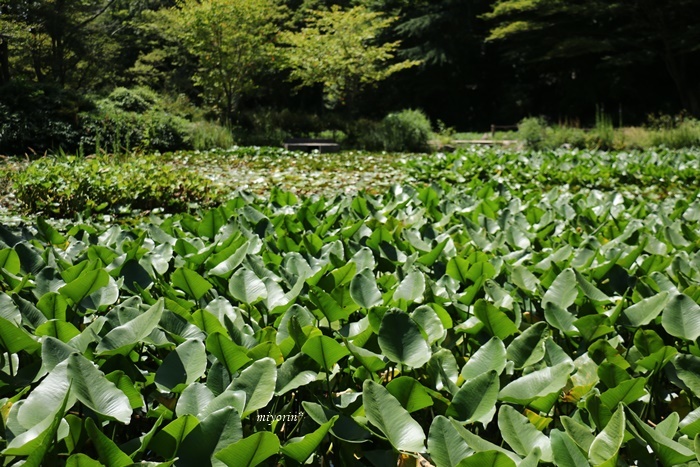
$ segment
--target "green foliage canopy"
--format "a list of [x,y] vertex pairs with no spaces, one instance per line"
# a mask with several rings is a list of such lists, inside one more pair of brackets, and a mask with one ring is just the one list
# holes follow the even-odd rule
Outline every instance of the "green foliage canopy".
[[100,81],[102,73],[96,73],[96,66],[115,57],[114,41],[111,34],[117,25],[104,21],[105,14],[117,0],[37,1],[5,0],[0,6],[0,83],[9,81],[12,71],[24,77],[30,77],[41,83],[53,82],[62,86],[94,84]]
[[364,86],[381,81],[395,73],[418,64],[417,60],[394,61],[400,41],[377,43],[382,31],[394,24],[395,18],[390,18],[361,6],[343,10],[336,5],[328,10],[314,10],[310,12],[306,25],[297,32],[287,31],[280,34],[280,43],[289,46],[285,50],[284,58],[286,67],[290,68],[290,79],[299,82],[301,87],[322,84],[327,107],[332,108],[342,104],[351,107],[352,101]]
[[275,59],[274,37],[278,30],[278,24],[284,16],[282,7],[275,0],[242,0],[233,2],[224,0],[183,0],[176,9],[161,10],[165,23],[165,31],[184,45],[186,51],[197,59],[198,67],[193,78],[203,98],[217,109],[223,122],[230,122],[235,115],[242,97],[251,94],[256,88],[259,75],[270,70],[270,65]]
[[511,58],[518,55],[526,60],[540,63],[557,62],[559,71],[569,72],[589,59],[604,66],[617,68],[650,61],[653,56],[661,58],[684,107],[697,116],[700,112],[700,88],[697,68],[688,65],[698,57],[700,38],[700,27],[695,19],[697,3],[690,0],[672,0],[664,2],[612,2],[597,0],[582,2],[563,2],[555,0],[503,0],[494,3],[492,10],[483,17],[493,23],[487,41],[506,41],[509,45]]

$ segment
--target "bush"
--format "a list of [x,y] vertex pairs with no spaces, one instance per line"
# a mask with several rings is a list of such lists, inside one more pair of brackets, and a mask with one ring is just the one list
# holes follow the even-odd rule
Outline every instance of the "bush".
[[672,149],[675,149],[700,146],[700,121],[692,119],[686,119],[679,123],[673,127],[661,128],[651,132],[651,138],[652,144],[656,146],[665,146]]
[[685,111],[682,111],[675,115],[671,115],[663,113],[652,113],[647,115],[645,127],[654,130],[666,130],[676,128],[690,118]]
[[192,148],[192,124],[183,116],[174,111],[189,109],[178,100],[171,102],[148,88],[140,87],[129,89],[121,87],[112,91],[108,97],[98,101],[96,111],[81,114],[81,133],[80,146],[85,153],[109,153],[116,154],[127,153],[137,149],[148,151],[170,151]]
[[615,133],[611,117],[606,115],[602,109],[598,108],[596,110],[596,121],[595,128],[590,132],[588,142],[589,140],[588,147],[592,149],[611,150],[614,148],[615,137]]
[[567,145],[573,148],[584,149],[587,147],[587,135],[584,129],[561,126],[547,129],[544,140],[539,143],[540,148],[555,149]]
[[526,118],[519,123],[519,137],[525,142],[528,147],[535,149],[554,149],[564,146],[582,149],[618,150],[641,149],[663,146],[672,149],[678,149],[696,147],[700,147],[700,122],[683,114],[675,116],[661,115],[648,115],[648,124],[644,127],[638,127],[614,128],[611,118],[597,108],[595,127],[589,130],[559,126],[555,127],[546,127],[542,118]]
[[123,87],[119,87],[114,89],[104,101],[112,105],[113,107],[123,111],[130,112],[143,113],[153,108],[161,100],[155,92],[148,88],[144,87],[140,87],[129,89]]
[[173,151],[179,149],[192,149],[190,123],[185,119],[157,110],[152,110],[144,114],[128,112],[112,108],[81,115],[81,122],[82,133],[80,144],[83,152],[121,154],[131,152],[135,150],[156,151]]
[[432,132],[430,121],[422,111],[418,110],[404,110],[397,113],[391,113],[384,118],[382,122],[382,130],[384,138],[384,148],[389,151],[425,152],[429,150],[429,142]]
[[80,144],[81,152],[92,154],[105,153],[120,154],[130,152],[143,146],[144,136],[144,123],[142,115],[132,112],[127,112],[112,108],[111,110],[101,109],[93,112],[81,114],[80,119],[81,135]]
[[541,117],[529,117],[522,120],[518,125],[518,133],[527,146],[534,149],[538,149],[542,148],[546,133],[545,134],[546,125],[544,121]]
[[233,130],[233,138],[243,146],[282,146],[284,140],[292,137],[291,134],[282,129],[270,126],[262,129],[249,130],[242,127],[235,127]]
[[326,130],[315,133],[313,133],[309,136],[312,138],[328,139],[337,142],[339,145],[344,146],[346,145],[348,138],[347,134],[341,130]]
[[215,123],[204,121],[199,121],[190,125],[190,140],[194,149],[201,150],[206,150],[216,148],[231,148],[234,144],[234,139],[231,131],[224,127]]
[[116,159],[102,156],[85,158],[60,156],[39,158],[15,176],[15,188],[17,198],[28,212],[49,214],[60,217],[71,217],[77,214],[89,215],[94,212],[105,212],[116,213],[161,208],[169,212],[187,211],[194,204],[205,205],[210,203],[216,195],[210,188],[206,178],[185,168],[169,164],[158,156],[141,156]]
[[383,127],[380,122],[364,119],[360,119],[348,125],[348,131],[347,142],[348,146],[369,151],[378,151],[384,149],[385,136]]
[[61,147],[68,150],[76,149],[80,136],[77,114],[95,107],[89,100],[73,92],[61,89],[56,86],[15,81],[0,87],[0,154],[24,154],[28,152],[41,153]]
[[[20,82],[15,81],[0,87],[0,154],[16,155],[30,152],[39,154],[60,149],[67,153],[77,152],[91,154],[101,153],[122,154],[138,150],[162,152],[193,148],[206,149],[217,147],[227,148],[233,145],[233,138],[230,131],[213,123],[202,121],[191,123],[193,119],[203,119],[203,114],[182,96],[172,98],[160,95],[146,87],[127,88],[117,87],[105,98],[94,101],[54,86]],[[280,143],[286,134],[277,135]],[[275,139],[267,135],[267,140]]]
[[151,111],[144,115],[144,133],[143,146],[149,150],[155,150],[165,152],[180,149],[191,149],[192,145],[190,137],[190,129],[191,123],[180,117],[161,111]]
[[618,130],[619,138],[623,147],[627,149],[637,149],[642,150],[650,147],[653,145],[651,140],[652,136],[648,129],[640,127],[626,127]]
[[424,113],[418,110],[406,110],[388,115],[380,122],[364,119],[359,119],[348,124],[346,128],[346,145],[363,150],[374,151],[384,150],[394,152],[424,152],[430,150],[429,141],[432,134],[430,122]]
[[256,110],[243,113],[238,127],[234,129],[236,141],[244,145],[269,146],[280,146],[285,139],[296,137],[312,137],[321,132],[329,130],[339,129],[343,126],[331,115],[322,118],[315,114],[291,111],[287,109],[279,110],[268,108],[261,108]]

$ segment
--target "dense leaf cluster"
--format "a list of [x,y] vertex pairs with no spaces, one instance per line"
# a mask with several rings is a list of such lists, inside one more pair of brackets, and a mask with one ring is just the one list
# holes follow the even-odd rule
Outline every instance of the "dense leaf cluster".
[[493,179],[522,188],[525,194],[538,191],[545,187],[568,185],[574,190],[582,188],[594,188],[606,190],[652,191],[656,197],[667,193],[687,190],[692,191],[697,189],[697,177],[700,173],[700,154],[694,149],[678,151],[661,148],[640,151],[626,151],[568,150],[564,148],[544,151],[517,151],[486,148],[469,149],[426,157],[411,158],[408,164],[415,179],[427,182],[442,180],[452,183],[462,183],[476,179],[487,181]]
[[[694,192],[700,173],[700,155],[697,150],[672,151],[665,149],[625,152],[608,152],[585,150],[566,150],[522,152],[489,148],[461,149],[452,153],[420,154],[373,153],[359,151],[336,154],[309,154],[268,147],[238,147],[223,151],[186,151],[158,156],[106,157],[59,157],[38,159],[13,175],[17,199],[25,211],[56,217],[72,217],[77,214],[118,213],[129,215],[135,210],[162,208],[168,212],[177,212],[193,207],[205,207],[225,201],[230,194],[240,189],[267,196],[274,186],[301,195],[334,195],[339,192],[352,193],[362,190],[379,194],[394,184],[410,182],[430,183],[439,180],[449,183],[461,183],[496,180],[515,188],[522,187],[522,196],[528,197],[542,189],[566,185],[575,191],[585,188],[609,190],[621,187],[632,192],[647,192],[656,197],[679,191]],[[411,135],[410,128],[399,124],[391,126],[395,132]]]
[[76,214],[90,215],[105,212],[115,213],[158,208],[170,212],[186,211],[191,204],[208,204],[215,195],[209,192],[209,181],[204,177],[177,166],[164,163],[160,156],[143,156],[131,158],[128,162],[108,157],[71,157],[42,158],[35,161],[26,169],[15,176],[17,198],[28,211],[45,213],[54,217],[70,217]]
[[[526,181],[497,159],[481,169],[492,175],[467,178],[458,167],[472,156],[464,153],[435,158],[445,174],[451,171],[466,178],[456,185],[397,186],[383,194],[302,198],[274,188],[265,199],[237,195],[225,204],[197,215],[179,214],[138,227],[101,229],[78,223],[62,233],[42,219],[19,233],[0,228],[0,346],[2,351],[3,454],[7,463],[19,458],[44,465],[128,465],[141,462],[183,465],[237,465],[317,463],[395,465],[399,456],[421,456],[438,466],[557,464],[561,465],[680,464],[696,460],[700,430],[700,367],[699,201],[676,189],[656,199],[622,186],[617,190],[549,188],[536,179]],[[617,160],[633,164],[632,156],[620,154]]]

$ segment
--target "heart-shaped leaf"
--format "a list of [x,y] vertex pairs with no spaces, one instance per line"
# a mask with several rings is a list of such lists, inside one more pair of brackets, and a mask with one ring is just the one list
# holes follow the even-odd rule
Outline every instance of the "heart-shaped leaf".
[[451,467],[457,466],[461,460],[467,457],[472,451],[457,431],[446,417],[439,415],[432,421],[428,437],[428,449],[435,464],[440,466]]
[[388,312],[383,317],[380,325],[378,341],[383,354],[393,362],[403,364],[413,368],[419,368],[429,361],[431,354],[429,345],[417,325],[408,314],[399,312]]
[[504,439],[515,452],[523,456],[527,456],[535,447],[540,448],[542,460],[548,462],[552,462],[552,450],[549,438],[531,424],[527,417],[521,414],[512,407],[508,405],[504,405],[499,409],[498,418],[498,426]]
[[670,335],[691,341],[695,341],[700,335],[700,306],[691,298],[684,294],[679,294],[670,298],[664,309],[662,316],[662,326]]
[[402,407],[399,401],[390,394],[386,388],[370,380],[365,380],[363,384],[363,406],[368,420],[384,434],[395,449],[410,452],[423,452],[425,448],[425,434],[420,424],[411,417],[407,410]]
[[180,267],[171,275],[172,285],[184,291],[189,296],[197,300],[203,297],[213,286],[209,282],[196,272],[185,267]]
[[534,371],[512,381],[501,390],[498,399],[524,404],[526,404],[537,398],[560,392],[566,384],[570,375],[574,369],[574,365],[569,362],[565,362],[552,367],[548,367]]
[[354,276],[350,284],[350,295],[356,304],[364,308],[370,308],[378,305],[382,303],[382,296],[377,286],[376,280],[372,271],[366,268],[361,271]]
[[270,457],[278,453],[280,449],[280,442],[276,435],[270,432],[258,432],[228,446],[214,455],[226,465],[230,467],[253,467],[258,465]]
[[480,347],[471,357],[463,367],[461,371],[461,376],[467,381],[493,370],[500,376],[506,365],[506,349],[501,339],[497,337],[492,337],[488,342]]
[[496,404],[498,397],[498,393],[500,385],[497,371],[491,370],[465,382],[455,395],[451,404],[446,412],[446,416],[451,417],[462,422],[472,423],[477,422],[487,425],[491,420],[496,411]]
[[625,434],[626,418],[621,404],[614,413],[606,426],[595,438],[589,448],[589,457],[593,465],[599,465],[606,464],[615,465],[619,450],[623,442]]
[[203,376],[206,370],[207,362],[205,347],[201,341],[193,339],[189,339],[182,343],[173,351],[168,354],[156,372],[155,377],[155,382],[158,389],[163,392],[180,392],[187,386]]
[[145,312],[124,324],[114,328],[101,339],[98,344],[96,350],[98,353],[115,351],[133,345],[142,341],[153,331],[158,324],[164,311],[164,300],[160,299]]
[[417,411],[433,405],[434,402],[427,389],[419,382],[413,378],[406,376],[402,376],[391,380],[387,385],[386,388],[401,404],[409,413]]
[[276,364],[274,360],[266,357],[256,361],[242,372],[231,384],[229,389],[235,391],[243,391],[246,395],[246,403],[242,418],[244,418],[251,413],[266,406],[272,399],[275,391],[277,374]]
[[126,424],[130,422],[132,414],[132,409],[128,397],[113,383],[108,380],[104,375],[91,361],[79,354],[75,353],[68,358],[67,374],[72,383],[76,398],[85,405],[99,414],[119,421]]
[[243,268],[234,273],[229,280],[229,290],[231,294],[235,299],[247,304],[252,304],[267,297],[267,289],[264,282],[253,272],[247,269]]
[[290,439],[281,449],[281,452],[287,456],[302,464],[311,456],[321,443],[338,418],[337,414],[314,431],[309,433],[302,437]]
[[318,363],[322,367],[327,370],[331,369],[338,361],[349,354],[348,348],[340,344],[330,337],[320,335],[312,337],[308,339],[301,349],[302,352],[310,357]]
[[565,310],[574,303],[577,295],[577,283],[575,275],[572,269],[568,268],[561,272],[552,283],[543,297],[542,302],[542,307],[546,309],[547,303],[550,303],[561,309]]
[[79,303],[88,296],[99,289],[108,285],[110,276],[104,269],[96,269],[82,274],[75,279],[59,289],[59,292],[65,297],[70,299],[74,303]]
[[407,274],[396,289],[393,295],[393,299],[396,301],[401,300],[405,300],[412,302],[420,301],[422,299],[425,288],[425,276],[419,271],[415,270]]

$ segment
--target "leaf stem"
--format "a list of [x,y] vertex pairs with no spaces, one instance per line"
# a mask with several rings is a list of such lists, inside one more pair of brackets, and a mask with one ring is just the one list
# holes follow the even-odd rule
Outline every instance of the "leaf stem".
[[14,374],[13,355],[13,354],[8,351],[9,369],[11,379],[12,378],[14,378],[15,374]]
[[332,397],[330,381],[329,369],[326,369],[325,375],[326,377],[327,390],[327,394],[330,406],[331,408],[335,407]]
[[286,439],[291,439],[293,434],[301,425],[302,421],[304,417],[303,416],[299,416],[297,419],[297,422],[288,434]]

